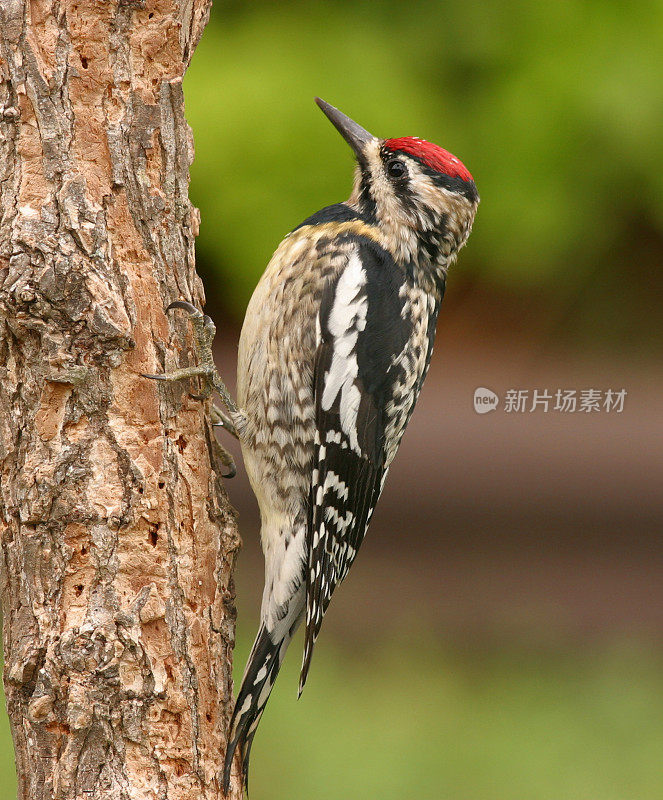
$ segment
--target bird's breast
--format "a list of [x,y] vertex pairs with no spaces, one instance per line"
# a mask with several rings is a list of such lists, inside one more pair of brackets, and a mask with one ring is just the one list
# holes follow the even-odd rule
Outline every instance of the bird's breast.
[[313,448],[315,418],[313,392],[313,373],[316,348],[316,324],[323,289],[340,268],[343,259],[338,251],[321,252],[316,248],[325,232],[301,228],[282,242],[267,267],[249,303],[240,337],[238,360],[238,402],[247,419],[247,429],[242,442],[244,458],[248,474],[262,510],[277,507],[296,509],[308,498],[310,471]]

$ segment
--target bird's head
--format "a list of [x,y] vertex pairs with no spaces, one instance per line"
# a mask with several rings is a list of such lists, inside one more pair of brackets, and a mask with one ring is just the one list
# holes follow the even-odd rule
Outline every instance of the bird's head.
[[316,97],[316,102],[355,152],[357,165],[353,190],[349,203],[382,229],[395,255],[404,263],[416,262],[419,268],[445,271],[469,236],[479,200],[478,192],[471,174],[459,159],[441,147],[416,137],[378,139],[330,104]]

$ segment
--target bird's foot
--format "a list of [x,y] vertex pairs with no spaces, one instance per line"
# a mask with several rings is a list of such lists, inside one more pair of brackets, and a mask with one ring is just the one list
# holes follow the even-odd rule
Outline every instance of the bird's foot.
[[[212,424],[217,427],[222,427],[239,440],[239,436],[236,427],[230,418],[217,405],[213,405],[211,411]],[[222,477],[229,478],[234,477],[237,473],[235,462],[231,454],[215,439],[215,442],[218,448],[217,454],[222,464],[228,468],[228,473]]]
[[218,406],[215,403],[212,407],[211,412],[212,423],[214,426],[221,427],[228,431],[233,436],[238,439],[240,438],[235,425],[228,415]]
[[215,445],[216,455],[224,467],[228,469],[227,473],[222,475],[223,478],[230,479],[236,476],[237,472],[236,465],[232,454],[228,451],[214,438],[213,443]]
[[[141,373],[144,377],[155,380],[174,382],[195,378],[199,378],[202,384],[202,389],[199,393],[190,395],[196,399],[203,400],[209,398],[213,391],[217,391],[226,407],[228,414],[217,406],[212,407],[212,425],[223,427],[236,438],[239,438],[235,421],[242,418],[242,414],[219,375],[213,360],[212,345],[216,331],[215,325],[210,317],[204,314],[190,303],[183,301],[175,301],[168,306],[167,311],[178,308],[187,312],[192,326],[199,365],[175,370],[160,375]],[[232,456],[219,444],[219,456],[223,464],[229,468],[229,474],[223,477],[233,477],[237,472]]]
[[205,315],[193,305],[184,301],[177,301],[170,304],[166,310],[170,311],[177,308],[185,310],[189,316],[194,334],[196,352],[198,357],[199,365],[175,370],[169,373],[159,375],[142,373],[144,377],[157,380],[173,382],[200,377],[202,385],[202,392],[191,395],[196,399],[204,400],[208,398],[217,386],[222,389],[220,393],[226,403],[225,393],[228,397],[233,408],[234,404],[218,374],[213,360],[212,345],[216,330],[213,322],[209,316]]

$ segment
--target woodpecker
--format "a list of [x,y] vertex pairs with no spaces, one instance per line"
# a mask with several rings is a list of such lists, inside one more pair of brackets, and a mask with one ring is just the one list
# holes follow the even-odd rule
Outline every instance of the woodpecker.
[[316,639],[335,588],[344,579],[359,550],[391,464],[412,413],[430,363],[438,314],[449,267],[469,236],[479,199],[473,177],[460,160],[443,148],[417,137],[378,139],[328,103],[316,98],[318,105],[353,150],[357,160],[352,193],[347,201],[325,207],[290,232],[276,250],[248,305],[239,343],[237,405],[214,369],[211,353],[214,324],[192,305],[178,300],[174,305],[190,312],[200,355],[200,366],[156,377],[172,381],[201,375],[208,394],[216,388],[227,410],[216,409],[217,422],[239,438],[246,469],[260,508],[265,571],[260,627],[248,661],[232,716],[222,784],[227,794],[235,752],[239,751],[245,784],[254,735],[289,644],[300,622],[305,618],[305,638],[299,692],[304,688]]

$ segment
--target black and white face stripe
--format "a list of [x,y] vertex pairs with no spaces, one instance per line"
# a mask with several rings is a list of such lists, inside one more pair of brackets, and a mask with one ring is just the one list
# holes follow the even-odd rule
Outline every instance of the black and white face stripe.
[[[408,178],[413,174],[413,165],[416,165],[416,173],[425,175],[437,186],[451,192],[461,195],[473,203],[478,202],[479,196],[474,182],[470,180],[465,180],[460,177],[445,174],[432,168],[421,158],[410,153],[402,153],[383,146],[380,150],[380,156],[386,174],[396,187],[406,185]],[[406,175],[392,176],[390,166],[394,161],[400,161],[410,168]]]
[[[412,264],[411,274],[418,272],[416,278],[429,289],[443,280],[449,265],[466,240],[476,209],[478,197],[473,181],[436,171],[422,159],[410,153],[391,150],[382,142],[376,140],[367,147],[358,165],[353,192],[349,204],[357,213],[380,229],[391,253],[403,265]],[[400,169],[394,170],[396,163]]]

